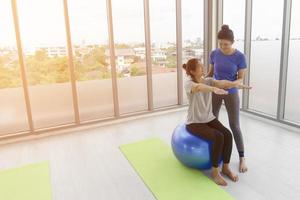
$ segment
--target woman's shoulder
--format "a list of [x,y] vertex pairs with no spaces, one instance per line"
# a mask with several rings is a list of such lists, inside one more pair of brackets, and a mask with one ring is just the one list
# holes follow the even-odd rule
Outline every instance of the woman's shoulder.
[[235,52],[236,56],[243,57],[245,56],[244,53],[237,49],[236,50]]
[[192,82],[192,79],[191,78],[187,78],[184,82],[184,84],[188,84]]
[[184,87],[187,93],[190,94],[191,94],[192,87],[196,84],[191,78],[187,78],[189,79],[185,80]]
[[196,84],[191,78],[187,78],[184,83],[186,85],[192,85]]
[[212,56],[213,55],[219,52],[220,50],[221,49],[217,48],[211,51]]

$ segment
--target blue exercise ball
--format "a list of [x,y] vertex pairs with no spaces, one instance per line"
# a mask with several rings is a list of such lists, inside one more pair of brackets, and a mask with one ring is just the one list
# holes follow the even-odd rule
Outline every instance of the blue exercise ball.
[[[177,126],[173,133],[171,143],[173,152],[178,160],[183,164],[188,167],[204,170],[209,169],[212,167],[211,162],[211,146],[212,142],[193,135],[186,130],[186,125],[187,124],[183,123]],[[220,164],[222,160],[220,157],[219,164]]]

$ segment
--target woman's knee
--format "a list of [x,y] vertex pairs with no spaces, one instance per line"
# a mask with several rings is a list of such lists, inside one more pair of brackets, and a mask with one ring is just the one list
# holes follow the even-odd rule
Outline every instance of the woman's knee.
[[220,145],[223,145],[224,141],[224,134],[222,132],[216,131],[215,132],[214,137],[214,141]]

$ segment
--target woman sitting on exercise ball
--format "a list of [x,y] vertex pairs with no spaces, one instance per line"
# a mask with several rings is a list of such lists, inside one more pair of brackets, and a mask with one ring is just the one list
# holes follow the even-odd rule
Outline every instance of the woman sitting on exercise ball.
[[212,160],[212,178],[216,184],[226,186],[227,184],[218,169],[218,159],[222,156],[223,160],[222,173],[230,178],[234,182],[238,181],[238,176],[232,172],[229,166],[232,148],[232,136],[231,132],[218,121],[212,112],[212,93],[220,95],[226,95],[229,93],[223,88],[228,88],[235,87],[243,89],[250,89],[250,87],[239,83],[226,80],[215,80],[212,78],[204,78],[203,68],[203,64],[196,59],[190,59],[183,67],[186,71],[186,73],[189,77],[185,84],[185,88],[189,103],[186,127],[190,133],[201,138],[212,141],[212,148],[211,152]]

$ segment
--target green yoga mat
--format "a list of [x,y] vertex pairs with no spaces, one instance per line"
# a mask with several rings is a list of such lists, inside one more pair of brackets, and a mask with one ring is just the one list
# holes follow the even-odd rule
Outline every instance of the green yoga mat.
[[32,164],[17,168],[0,171],[0,199],[3,200],[51,200],[51,188],[49,172],[49,166],[47,161],[42,163]]
[[130,144],[121,145],[120,148],[123,153],[133,167],[154,195],[159,200],[230,200],[234,199],[233,197],[198,170],[190,169],[179,163],[173,155],[171,148],[165,143],[159,139],[150,139],[139,142]]

